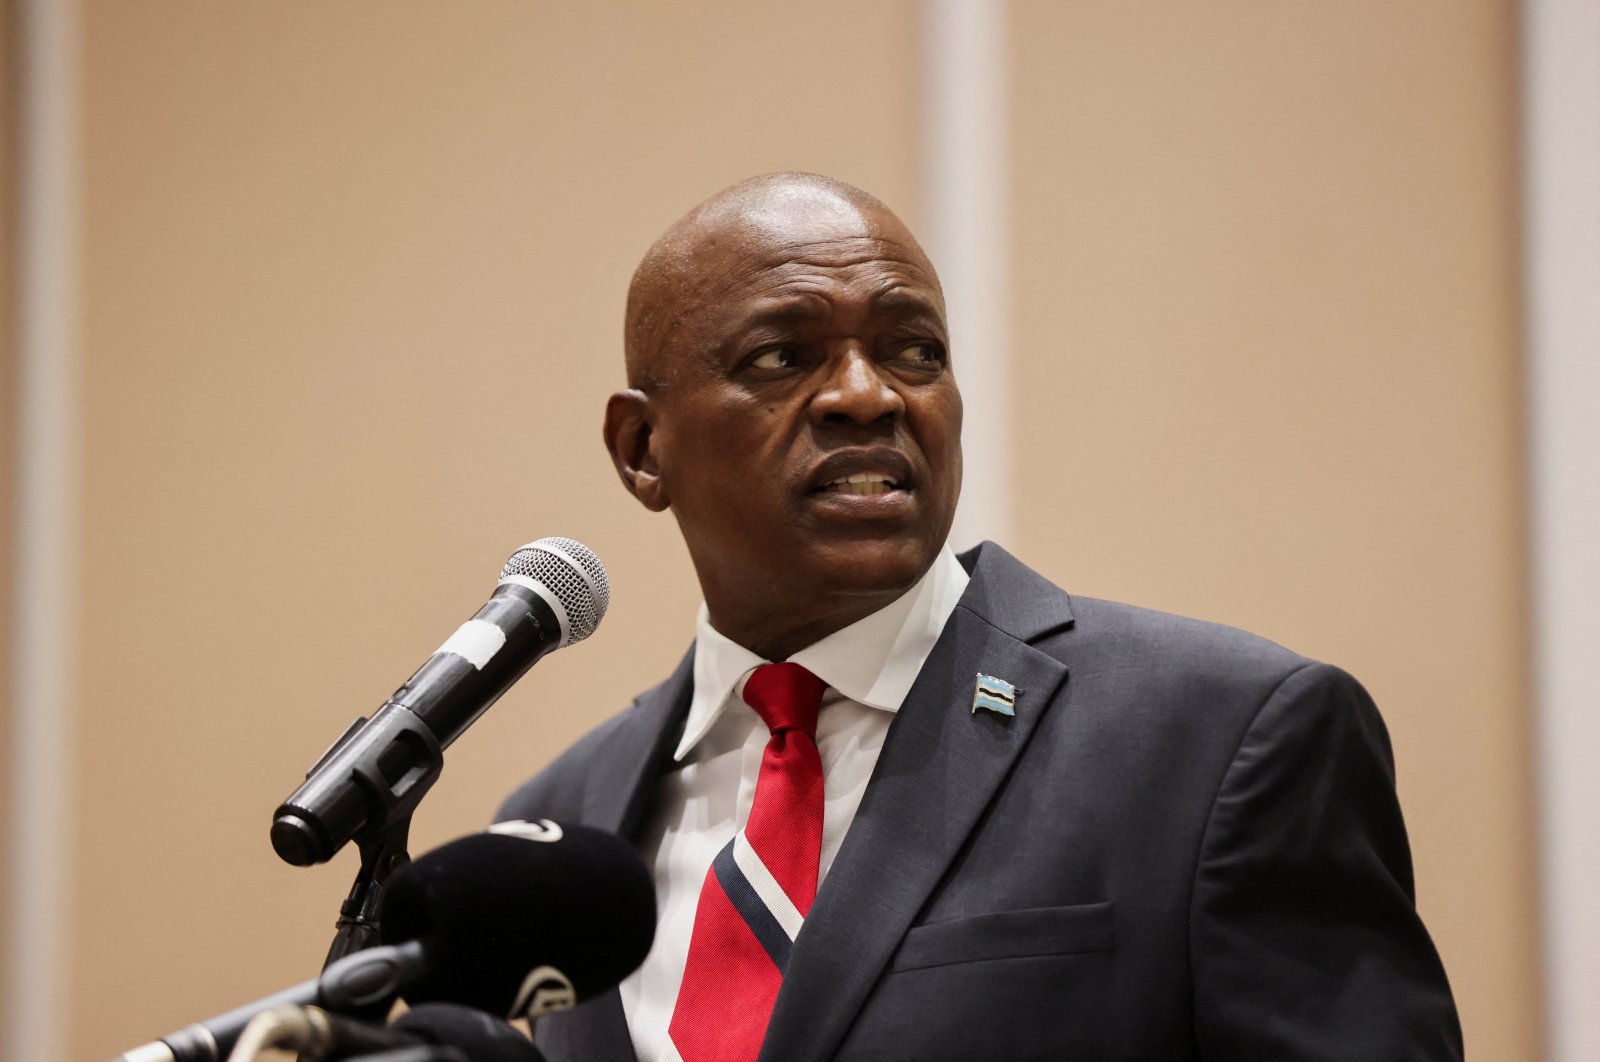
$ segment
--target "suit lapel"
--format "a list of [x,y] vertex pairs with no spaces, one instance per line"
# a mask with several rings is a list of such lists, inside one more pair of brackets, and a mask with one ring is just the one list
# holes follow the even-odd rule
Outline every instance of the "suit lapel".
[[641,695],[631,710],[627,725],[617,728],[593,759],[584,794],[584,821],[590,825],[615,832],[635,842],[655,792],[657,779],[669,760],[692,694],[693,654],[692,648],[667,680]]
[[[636,843],[659,777],[678,738],[691,695],[693,650],[689,651],[668,680],[642,695],[631,710],[627,725],[618,728],[594,758],[585,787],[583,818],[586,824],[612,831]],[[591,1062],[632,1062],[636,1057],[618,990],[613,988],[589,1002],[569,1020],[575,1023],[567,1030],[571,1043],[566,1055]]]
[[[1067,676],[1065,665],[1027,645],[1025,639],[1072,623],[1064,595],[990,544],[982,549],[972,580],[893,723],[862,804],[796,943],[765,1039],[759,1062],[798,1062],[831,1058],[889,959],[968,838]],[[999,677],[1017,687],[1015,717],[971,708],[978,673]],[[1010,612],[1010,634],[988,617],[999,610]]]

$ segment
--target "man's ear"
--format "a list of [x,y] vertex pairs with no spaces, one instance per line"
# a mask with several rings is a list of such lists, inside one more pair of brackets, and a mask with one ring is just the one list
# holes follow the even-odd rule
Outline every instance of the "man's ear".
[[624,486],[648,509],[658,512],[668,508],[669,501],[660,477],[660,469],[656,451],[656,436],[652,427],[653,411],[650,396],[638,389],[626,389],[615,393],[608,399],[603,430],[605,443]]

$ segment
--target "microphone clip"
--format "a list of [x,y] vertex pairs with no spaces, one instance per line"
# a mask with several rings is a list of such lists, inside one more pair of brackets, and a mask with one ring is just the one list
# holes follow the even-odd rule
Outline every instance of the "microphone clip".
[[379,914],[383,901],[386,882],[397,871],[410,862],[407,846],[412,813],[408,812],[379,833],[369,834],[364,832],[355,838],[361,857],[361,864],[349,894],[341,905],[334,939],[324,963],[324,969],[348,955],[377,945],[380,941]]

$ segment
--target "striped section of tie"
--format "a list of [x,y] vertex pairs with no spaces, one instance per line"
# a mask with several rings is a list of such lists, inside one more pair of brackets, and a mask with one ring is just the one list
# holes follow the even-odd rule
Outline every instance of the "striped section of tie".
[[730,845],[732,861],[791,942],[797,937],[804,921],[804,916],[753,849],[742,831]]
[[735,848],[743,838],[736,838],[723,848],[713,863],[713,872],[732,906],[780,972],[786,970],[794,937],[786,929],[739,865],[735,857]]

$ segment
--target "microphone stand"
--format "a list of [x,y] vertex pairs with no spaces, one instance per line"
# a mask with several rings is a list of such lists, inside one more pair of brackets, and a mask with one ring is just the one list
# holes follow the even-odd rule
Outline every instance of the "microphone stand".
[[387,880],[398,870],[410,861],[407,846],[411,815],[409,811],[377,832],[356,836],[361,858],[361,865],[349,894],[341,906],[334,939],[324,963],[324,969],[349,954],[377,945],[380,939],[379,913]]

